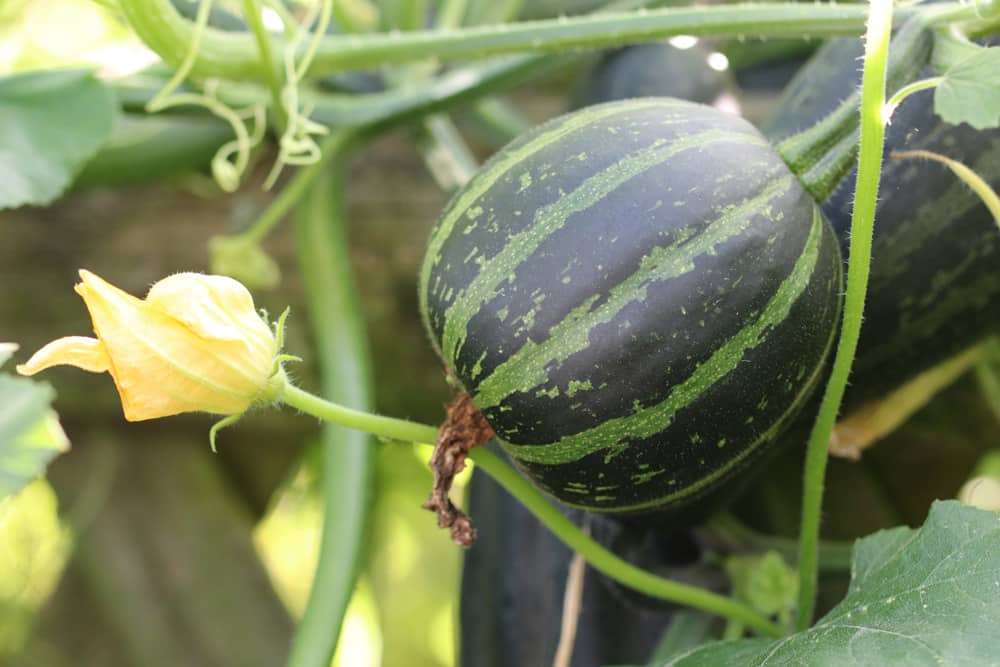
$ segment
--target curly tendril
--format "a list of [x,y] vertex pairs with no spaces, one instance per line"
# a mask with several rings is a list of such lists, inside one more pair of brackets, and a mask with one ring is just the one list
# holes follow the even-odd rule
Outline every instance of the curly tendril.
[[[321,150],[314,137],[328,134],[328,128],[311,120],[309,116],[312,111],[312,105],[301,105],[299,97],[299,86],[314,58],[317,49],[330,23],[333,7],[333,0],[322,0],[318,12],[315,4],[303,24],[303,28],[289,41],[283,52],[283,60],[285,80],[281,96],[283,107],[287,117],[287,125],[279,141],[279,155],[265,182],[265,188],[272,188],[285,164],[300,166],[314,164],[320,160]],[[312,24],[316,23],[311,40],[301,61],[296,63],[295,54],[310,31]]]
[[151,114],[177,106],[185,105],[200,106],[229,124],[236,137],[218,149],[211,162],[212,174],[220,188],[226,192],[233,192],[238,188],[240,181],[248,166],[251,151],[263,138],[266,126],[266,109],[261,103],[253,107],[251,115],[254,120],[254,129],[251,133],[243,116],[216,98],[214,94],[215,82],[208,82],[205,93],[174,93],[189,73],[198,53],[214,0],[200,0],[191,43],[183,61],[172,77],[145,107]]

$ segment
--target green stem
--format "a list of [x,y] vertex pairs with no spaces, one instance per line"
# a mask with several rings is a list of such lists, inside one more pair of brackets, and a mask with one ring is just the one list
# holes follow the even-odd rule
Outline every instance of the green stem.
[[743,635],[745,631],[745,627],[743,623],[730,619],[725,626],[721,640],[724,641],[730,641],[740,639]]
[[906,98],[915,93],[928,89],[937,87],[944,79],[944,77],[932,77],[913,82],[900,88],[889,100],[886,104],[885,118],[888,122],[894,112]]
[[[309,101],[316,104],[310,118],[331,128],[363,127],[374,132],[405,124],[425,114],[452,108],[460,104],[537,79],[573,62],[572,56],[523,56],[486,62],[450,70],[419,85],[366,94],[315,93]],[[115,93],[126,110],[140,112],[166,79],[150,73],[142,73],[113,82]],[[237,107],[260,103],[267,94],[257,85],[222,81],[214,91],[219,100],[230,106]]]
[[421,130],[418,134],[417,144],[428,169],[441,189],[450,194],[468,182],[479,168],[478,162],[451,119],[446,114],[432,114],[423,118]]
[[531,122],[509,103],[502,99],[495,97],[488,97],[479,101],[472,109],[472,117],[477,126],[478,131],[487,135],[489,140],[499,148],[526,131],[532,126]]
[[334,16],[338,25],[348,32],[369,32],[377,27],[377,10],[365,1],[359,3],[358,0],[335,0],[333,6]]
[[437,27],[440,29],[452,29],[457,28],[463,24],[467,11],[467,0],[442,0],[439,4],[438,8]]
[[797,628],[804,631],[812,623],[817,582],[819,529],[825,472],[831,435],[853,362],[860,333],[870,267],[873,226],[880,178],[884,138],[883,110],[885,99],[887,55],[893,15],[892,0],[871,0],[871,10],[866,37],[866,50],[862,83],[860,152],[850,238],[850,254],[842,328],[831,374],[808,445],[805,467],[800,541],[799,578],[800,583]]
[[[624,585],[656,598],[692,607],[740,621],[764,635],[778,637],[782,632],[777,626],[747,606],[728,598],[696,587],[675,582],[651,574],[625,561],[592,540],[511,467],[487,449],[479,447],[470,451],[469,458],[510,493],[555,535],[569,547],[582,555],[592,567]],[[316,417],[348,427],[363,430],[383,437],[405,442],[432,443],[437,439],[437,428],[405,420],[375,415],[332,403],[288,383],[281,398],[284,403]]]
[[975,368],[976,377],[981,391],[996,419],[1000,422],[1000,374],[997,370],[997,361],[1000,357],[1000,341],[994,340],[987,345],[991,353],[984,355],[977,364]]
[[497,23],[508,23],[516,20],[521,13],[526,0],[494,0],[494,4],[499,8],[497,15]]
[[697,587],[676,582],[651,574],[625,561],[591,539],[510,466],[487,449],[480,447],[470,451],[469,457],[521,503],[558,538],[574,551],[582,555],[592,567],[618,582],[652,597],[699,609],[741,622],[765,636],[778,637],[782,634],[780,628],[749,607],[730,598],[706,591]]
[[[704,528],[707,537],[721,542],[724,547],[738,552],[747,550],[758,552],[776,551],[788,562],[795,563],[799,557],[797,539],[763,534],[745,525],[730,515],[721,514],[709,521]],[[849,571],[851,567],[853,543],[847,542],[821,541],[819,548],[820,557],[818,567],[820,571],[835,572]]]
[[285,126],[287,121],[282,101],[282,87],[281,76],[278,63],[275,59],[271,50],[270,39],[263,22],[259,0],[243,0],[244,14],[256,41],[262,67],[265,74],[265,81],[271,93],[273,110],[280,132]]
[[[475,26],[454,30],[324,36],[308,73],[314,76],[430,58],[466,59],[527,52],[562,52],[570,49],[610,47],[682,34],[719,36],[816,37],[856,34],[863,29],[866,13],[864,6],[844,4],[763,3],[657,9],[640,12],[598,13],[576,17],[516,23],[502,26]],[[180,63],[191,37],[192,25],[178,14],[169,0],[122,0],[122,10],[141,39],[168,63]],[[261,79],[265,76],[251,35],[207,29],[192,70],[192,74],[237,79]],[[900,17],[917,14],[931,15],[933,24],[976,19],[976,8],[952,2],[927,9],[915,7],[900,11]]]
[[288,405],[313,416],[342,426],[367,432],[387,439],[428,444],[433,444],[437,437],[437,428],[406,420],[382,416],[330,402],[288,383],[281,396],[281,401]]
[[[322,378],[323,394],[332,400],[367,410],[373,403],[373,384],[364,325],[347,249],[347,232],[343,212],[343,150],[339,150],[335,161],[309,189],[298,210],[296,221],[299,261],[312,323],[313,336]],[[363,564],[371,514],[370,492],[375,466],[370,434],[327,423],[323,429],[321,456],[324,513],[318,560],[306,610],[294,636],[288,667],[327,667],[333,658],[344,615]]]
[[976,193],[992,215],[996,224],[1000,229],[1000,197],[984,179],[966,165],[939,154],[924,150],[915,150],[911,151],[897,151],[890,154],[893,159],[903,159],[922,158],[938,162],[945,165],[961,180]]

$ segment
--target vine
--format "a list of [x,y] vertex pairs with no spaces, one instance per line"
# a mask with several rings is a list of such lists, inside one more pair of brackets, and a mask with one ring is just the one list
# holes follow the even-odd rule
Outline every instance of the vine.
[[884,112],[887,62],[893,12],[892,0],[872,0],[866,40],[861,102],[861,141],[850,238],[850,254],[841,332],[830,376],[807,448],[802,506],[799,555],[799,588],[797,628],[802,631],[811,625],[814,611],[818,573],[818,543],[824,481],[831,436],[850,373],[859,340],[870,266],[874,219],[880,178],[885,126]]
[[[568,18],[517,23],[504,26],[473,26],[455,30],[325,36],[315,46],[315,57],[305,73],[316,76],[430,58],[449,59],[469,59],[519,53],[563,52],[570,49],[618,46],[634,42],[680,35],[724,37],[756,36],[769,37],[821,37],[856,34],[863,29],[868,10],[862,5],[804,5],[793,3],[764,3],[645,10],[639,13],[607,12]],[[192,39],[192,26],[175,11],[169,0],[123,0],[123,10],[139,36],[168,62],[178,64],[178,45],[187,45]],[[252,37],[208,29],[192,69],[197,74],[239,79],[267,79]],[[915,15],[924,16],[931,27],[966,21],[971,32],[994,26],[993,7],[999,0],[984,0],[979,7],[956,2],[923,7],[901,8],[897,15],[900,21]]]

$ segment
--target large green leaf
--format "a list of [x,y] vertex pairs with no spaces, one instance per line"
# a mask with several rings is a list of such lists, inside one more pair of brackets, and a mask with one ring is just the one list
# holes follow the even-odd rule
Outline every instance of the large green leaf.
[[[20,489],[41,474],[50,460],[68,447],[68,442],[50,405],[54,393],[49,385],[24,378],[18,378],[5,374],[0,374],[0,502]],[[16,347],[11,344],[0,343],[0,366],[4,363]]]
[[1000,47],[983,48],[949,68],[935,91],[935,112],[948,123],[956,124],[967,123],[977,129],[985,129],[997,127],[1000,123]]
[[887,665],[997,665],[1000,648],[1000,515],[947,501],[935,503],[924,526],[920,529],[898,528],[877,533],[856,542],[851,585],[847,597],[811,629],[778,641],[755,639],[718,643],[696,650],[667,664],[688,667],[704,665],[808,665],[812,666]]
[[41,205],[50,203],[68,187],[76,174],[109,137],[116,108],[114,98],[107,87],[86,70],[53,70],[27,73],[0,78],[0,209],[30,204]]

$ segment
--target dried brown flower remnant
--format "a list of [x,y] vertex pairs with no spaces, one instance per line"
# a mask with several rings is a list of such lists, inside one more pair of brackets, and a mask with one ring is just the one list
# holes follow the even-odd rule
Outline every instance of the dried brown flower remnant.
[[430,461],[430,466],[434,472],[434,483],[431,495],[423,507],[437,513],[439,528],[450,528],[453,542],[465,548],[471,547],[476,538],[476,532],[469,517],[450,500],[449,495],[455,476],[464,470],[468,452],[474,447],[484,444],[494,437],[494,432],[467,394],[463,393],[454,398],[448,406],[446,419],[439,431],[434,452]]

